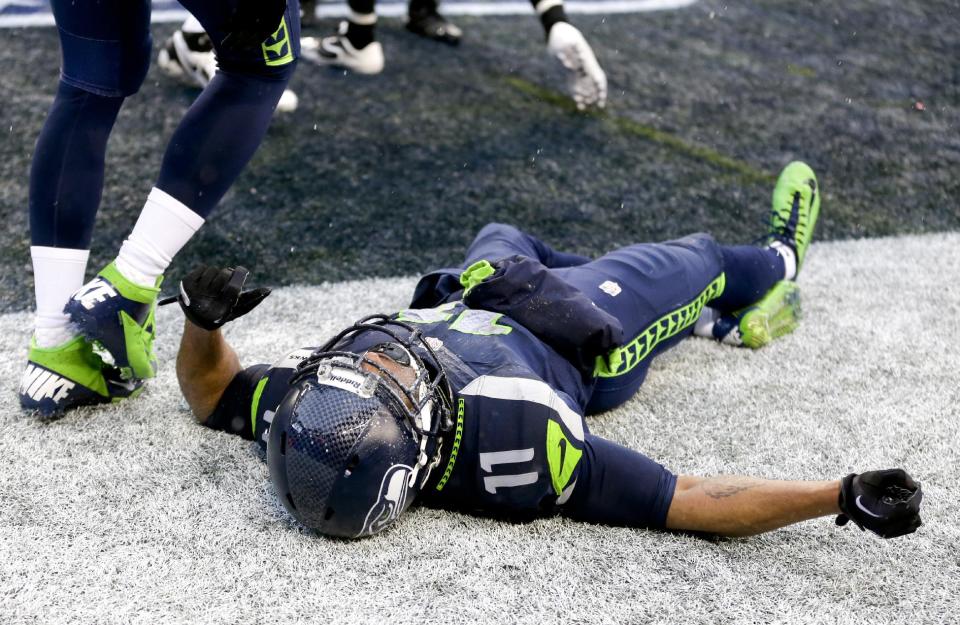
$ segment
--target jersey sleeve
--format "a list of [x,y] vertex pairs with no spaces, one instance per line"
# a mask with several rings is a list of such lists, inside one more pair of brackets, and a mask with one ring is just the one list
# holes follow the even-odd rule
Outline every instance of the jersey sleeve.
[[641,453],[587,433],[584,443],[584,460],[576,490],[570,500],[561,509],[563,514],[572,518],[593,523],[617,526],[653,528],[665,528],[667,515],[676,487],[676,476],[666,468]]
[[239,435],[246,439],[256,441],[264,450],[269,437],[269,428],[278,407],[290,388],[290,381],[296,372],[297,366],[313,352],[315,348],[309,347],[293,350],[271,365],[255,365],[237,374],[223,395],[214,413],[206,422],[207,426]]
[[425,493],[424,504],[519,520],[551,514],[581,488],[579,482],[586,426],[582,415],[568,397],[527,372],[502,369],[493,374],[478,377],[458,392],[454,438],[446,465],[441,461],[441,476],[432,490]]
[[203,424],[212,429],[219,430],[238,435],[247,440],[253,440],[253,431],[249,415],[252,398],[258,383],[267,373],[270,368],[267,364],[257,364],[238,372],[223,393],[214,411]]

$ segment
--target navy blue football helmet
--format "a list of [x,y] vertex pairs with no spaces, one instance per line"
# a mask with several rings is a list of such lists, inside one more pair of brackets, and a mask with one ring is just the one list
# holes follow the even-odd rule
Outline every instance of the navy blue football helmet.
[[[392,524],[410,506],[440,460],[443,433],[452,429],[452,392],[439,358],[416,328],[381,314],[364,318],[338,334],[303,362],[291,381],[291,390],[287,393],[271,423],[267,453],[270,478],[286,510],[303,525],[327,535],[352,538],[375,534]],[[359,353],[336,350],[367,331],[384,340]]]

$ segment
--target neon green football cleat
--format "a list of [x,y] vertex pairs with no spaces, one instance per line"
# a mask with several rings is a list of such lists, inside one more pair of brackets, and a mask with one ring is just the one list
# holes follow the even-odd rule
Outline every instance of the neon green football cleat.
[[798,275],[814,232],[820,209],[820,192],[814,171],[806,164],[797,160],[787,165],[780,174],[773,192],[768,236],[773,240],[779,240],[793,249],[796,254]]
[[713,327],[714,338],[728,344],[741,345],[755,349],[765,346],[775,339],[792,332],[798,325],[801,317],[800,294],[799,288],[794,281],[783,280],[779,282],[758,302],[732,314],[721,317]]
[[31,340],[27,367],[22,377],[19,392],[20,403],[24,409],[37,411],[46,416],[61,413],[74,407],[113,402],[137,395],[142,389],[140,381],[123,381],[117,368],[106,365],[82,336],[78,336],[63,344],[52,348],[41,348],[36,345],[35,340]]
[[110,354],[125,379],[145,379],[155,377],[157,370],[157,361],[154,355],[156,301],[162,277],[158,279],[154,287],[144,287],[127,280],[112,263],[98,273],[96,277],[78,290],[69,300],[64,310],[88,340],[99,345]]

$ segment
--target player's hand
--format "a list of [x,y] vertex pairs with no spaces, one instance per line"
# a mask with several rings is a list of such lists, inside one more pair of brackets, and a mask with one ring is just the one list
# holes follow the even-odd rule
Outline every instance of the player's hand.
[[226,29],[227,34],[220,43],[222,47],[243,50],[259,47],[264,41],[278,29],[287,6],[287,0],[239,0],[234,6],[233,12],[229,18]]
[[862,530],[869,530],[884,538],[891,538],[913,533],[922,524],[919,511],[923,495],[921,485],[915,481],[903,469],[888,469],[848,475],[842,481],[839,503],[842,513],[836,519],[837,525],[844,525],[851,520]]
[[606,102],[607,92],[607,78],[591,47],[580,31],[567,22],[557,22],[550,29],[547,44],[549,53],[558,59],[568,71],[568,87],[578,109],[582,110],[588,107],[604,108]]
[[243,292],[243,286],[249,274],[248,270],[239,266],[235,268],[220,268],[202,265],[188,274],[179,284],[179,295],[159,302],[163,305],[177,301],[187,318],[196,325],[208,331],[213,331],[228,322],[244,315],[261,303],[272,291],[268,288],[263,287]]

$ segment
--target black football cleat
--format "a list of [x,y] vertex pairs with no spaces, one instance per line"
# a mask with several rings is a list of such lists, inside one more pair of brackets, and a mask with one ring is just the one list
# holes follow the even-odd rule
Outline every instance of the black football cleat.
[[439,14],[434,6],[425,9],[411,10],[406,25],[407,30],[417,35],[454,46],[458,45],[462,36],[462,30]]

